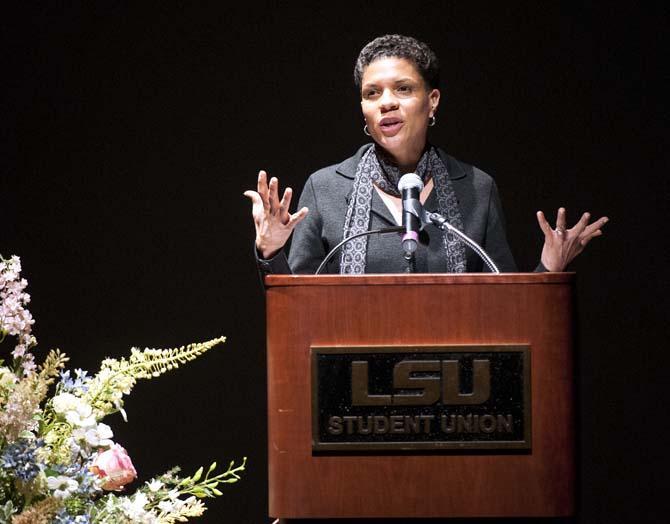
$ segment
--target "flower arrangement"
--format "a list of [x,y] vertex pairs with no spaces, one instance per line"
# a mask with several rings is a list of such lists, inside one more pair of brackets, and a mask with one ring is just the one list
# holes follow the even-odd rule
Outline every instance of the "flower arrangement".
[[38,366],[31,351],[38,344],[31,331],[34,320],[26,307],[31,297],[24,291],[28,282],[20,277],[21,261],[15,256],[8,259],[0,258],[0,343],[9,337],[17,339],[9,362],[0,359],[0,524],[83,523],[115,524],[126,523],[176,523],[202,515],[206,508],[201,499],[222,495],[220,485],[237,481],[246,463],[246,456],[241,464],[230,463],[225,471],[215,474],[216,462],[206,470],[200,468],[191,476],[180,476],[178,467],[150,480],[128,495],[124,487],[138,476],[126,449],[114,441],[112,428],[101,421],[107,416],[119,412],[127,420],[122,399],[131,392],[137,380],[154,378],[199,356],[226,339],[223,337],[174,349],[132,349],[129,358],[103,360],[99,371],[93,376],[79,369],[72,373],[64,367],[69,358],[58,350],[51,350]]

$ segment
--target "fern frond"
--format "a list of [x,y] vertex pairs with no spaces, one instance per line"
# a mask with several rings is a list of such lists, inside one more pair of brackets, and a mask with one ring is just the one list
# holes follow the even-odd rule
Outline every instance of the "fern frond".
[[88,391],[84,398],[96,412],[98,420],[106,415],[122,410],[123,402],[122,397],[129,394],[134,386],[137,379],[148,379],[157,377],[164,373],[200,356],[213,347],[225,341],[225,336],[208,341],[170,349],[155,349],[147,348],[141,352],[138,348],[132,348],[129,359],[106,359],[102,362],[100,370],[90,382]]
[[179,365],[193,360],[218,344],[225,342],[226,337],[220,337],[209,341],[201,343],[195,343],[177,348],[167,349],[152,349],[148,348],[141,352],[138,348],[132,348],[127,370],[124,372],[132,375],[135,378],[150,378],[157,377],[168,371],[179,367]]

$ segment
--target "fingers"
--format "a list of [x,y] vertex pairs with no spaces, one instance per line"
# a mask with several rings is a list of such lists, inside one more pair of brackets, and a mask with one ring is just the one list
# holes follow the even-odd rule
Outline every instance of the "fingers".
[[538,222],[539,225],[543,232],[544,232],[545,236],[550,236],[552,233],[552,229],[551,227],[547,221],[543,212],[539,210],[536,214]]
[[[592,235],[594,231],[602,228],[608,221],[608,217],[603,217],[589,225],[589,221],[591,217],[590,212],[585,212],[577,223],[570,229],[571,237],[579,236],[580,238]],[[558,209],[556,220],[556,226],[555,233],[560,236],[565,236],[566,230],[566,209],[562,207]],[[538,222],[545,235],[549,235],[553,232],[542,211],[538,211],[537,216]]]
[[602,217],[593,223],[587,226],[582,232],[580,236],[580,245],[585,246],[591,239],[602,235],[602,227],[609,221],[608,217]]
[[559,235],[563,235],[566,230],[566,209],[562,207],[558,209],[556,221],[556,231]]
[[264,207],[269,208],[268,195],[267,175],[265,171],[261,170],[259,172],[257,184],[257,191],[263,201]]
[[[307,208],[303,208],[292,216],[289,211],[293,194],[293,190],[289,187],[286,188],[280,201],[279,198],[279,180],[275,177],[271,177],[268,182],[268,176],[266,171],[262,170],[258,173],[257,187],[257,191],[250,190],[244,191],[243,195],[250,199],[255,207],[262,207],[263,211],[258,210],[258,218],[260,218],[264,211],[266,216],[273,215],[278,218],[282,225],[293,227],[305,217],[307,213]],[[253,211],[256,217],[257,211]]]
[[280,204],[278,194],[279,189],[278,188],[279,183],[277,177],[272,177],[269,182],[268,187],[268,193],[269,211],[274,214],[279,212]]
[[294,227],[306,217],[309,211],[307,207],[303,207],[298,211],[292,215],[291,215],[289,220],[286,225],[287,227],[292,228]]
[[581,235],[582,233],[588,225],[590,218],[590,213],[585,212],[580,219],[570,231],[574,234]]
[[587,236],[583,236],[580,240],[580,244],[583,248],[584,247],[594,238],[602,235],[602,230],[598,229]]
[[263,202],[261,196],[256,191],[248,190],[243,193],[243,195],[251,200],[253,205],[255,206],[259,205],[262,206]]
[[[281,204],[278,197],[278,187],[279,183],[277,178],[273,177],[268,181],[267,171],[260,170],[258,175],[257,188],[257,193],[259,196],[266,212],[271,213],[281,213]],[[244,194],[250,198],[256,203],[257,201],[250,194],[254,192],[245,192]]]
[[279,204],[279,212],[280,220],[285,224],[289,223],[290,217],[289,210],[292,197],[292,189],[289,187],[287,187]]
[[583,234],[584,235],[589,235],[594,231],[602,228],[609,221],[608,217],[602,217],[593,223],[589,225],[584,229]]

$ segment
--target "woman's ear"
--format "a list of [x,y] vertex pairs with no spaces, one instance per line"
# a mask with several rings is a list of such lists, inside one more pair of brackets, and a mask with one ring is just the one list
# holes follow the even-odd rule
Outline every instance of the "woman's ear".
[[440,91],[437,89],[433,89],[429,94],[429,99],[431,107],[431,116],[433,116],[436,111],[439,104],[440,99],[441,95]]

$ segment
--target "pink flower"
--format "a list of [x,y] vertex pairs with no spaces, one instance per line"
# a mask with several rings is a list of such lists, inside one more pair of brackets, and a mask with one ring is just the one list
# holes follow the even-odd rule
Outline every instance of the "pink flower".
[[21,359],[30,348],[36,344],[35,338],[30,334],[34,320],[29,310],[25,307],[30,301],[30,295],[24,292],[28,281],[20,278],[21,266],[19,258],[15,256],[8,260],[4,259],[0,255],[0,339],[6,335],[17,336],[18,343],[13,353],[15,359]]
[[118,491],[122,490],[123,486],[134,480],[137,476],[136,471],[125,449],[118,444],[114,444],[111,448],[99,454],[91,467],[91,472],[101,477],[105,481],[101,488],[109,491],[113,490]]

